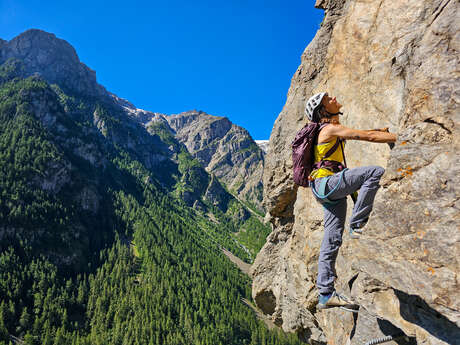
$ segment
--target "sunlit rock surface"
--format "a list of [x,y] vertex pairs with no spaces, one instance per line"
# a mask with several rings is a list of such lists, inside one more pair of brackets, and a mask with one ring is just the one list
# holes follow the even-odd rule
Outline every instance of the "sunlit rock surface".
[[[428,344],[460,344],[460,290],[458,282],[460,250],[460,170],[459,166],[460,76],[459,58],[460,42],[460,1],[410,0],[402,2],[388,1],[317,0],[316,6],[325,10],[325,17],[318,33],[303,53],[301,64],[293,77],[285,106],[274,124],[264,168],[264,201],[268,218],[275,227],[252,267],[253,296],[258,306],[286,331],[298,332],[301,337],[312,344],[362,344],[374,338],[402,333],[411,338],[397,340],[399,344],[407,343]],[[313,93],[327,91],[344,104],[342,122],[346,126],[364,129],[388,127],[399,135],[395,148],[391,152],[387,145],[353,141],[346,143],[346,154],[349,167],[377,164],[386,168],[372,215],[361,241],[351,240],[345,233],[337,264],[337,289],[362,306],[357,316],[340,310],[316,311],[317,296],[315,287],[318,253],[323,230],[321,206],[315,202],[309,189],[294,187],[291,176],[292,166],[290,145],[295,134],[306,122],[303,108],[306,101]]]

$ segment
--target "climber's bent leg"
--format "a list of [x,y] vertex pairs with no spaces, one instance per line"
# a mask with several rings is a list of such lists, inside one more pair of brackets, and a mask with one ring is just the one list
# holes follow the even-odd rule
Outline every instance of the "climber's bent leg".
[[363,227],[366,223],[372,210],[375,197],[377,192],[380,187],[379,182],[385,170],[382,168],[377,166],[368,167],[366,178],[359,191],[357,200],[354,206],[350,221],[350,228],[358,228]]
[[[377,166],[365,166],[346,170],[343,174],[343,179],[341,184],[337,190],[330,197],[331,200],[343,198],[359,190],[358,198],[354,206],[350,222],[350,226],[353,228],[360,228],[366,223],[372,210],[374,199],[378,189],[379,189],[379,182],[385,170],[381,167]],[[326,192],[333,189],[338,183],[340,178],[339,174],[336,174],[330,178],[327,184]]]
[[318,266],[317,287],[321,295],[327,295],[334,292],[334,281],[336,276],[335,271],[335,263],[339,249],[342,243],[342,236],[346,217],[347,205],[346,198],[342,198],[336,205],[328,205],[324,210],[324,234],[320,250],[318,262]]

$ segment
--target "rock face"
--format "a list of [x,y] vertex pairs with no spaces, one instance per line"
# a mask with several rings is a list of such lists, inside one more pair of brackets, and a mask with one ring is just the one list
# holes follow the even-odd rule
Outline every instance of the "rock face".
[[[303,53],[301,64],[293,77],[286,103],[274,125],[265,162],[264,177],[264,204],[274,229],[252,267],[253,283],[253,296],[258,306],[286,331],[295,332],[311,344],[362,344],[374,338],[404,332],[414,344],[460,344],[460,291],[458,283],[460,250],[460,169],[457,163],[459,159],[460,83],[460,2],[435,0],[395,2],[387,0],[372,1],[318,0],[315,6],[325,10],[325,17],[318,33]],[[336,97],[344,105],[342,123],[349,127],[365,129],[390,126],[390,131],[398,133],[398,140],[393,151],[384,145],[353,141],[346,144],[348,166],[380,165],[386,168],[372,214],[362,239],[353,241],[345,234],[337,262],[337,289],[362,306],[357,316],[340,310],[316,311],[317,295],[315,287],[318,255],[323,229],[321,208],[312,197],[310,189],[295,187],[291,177],[290,144],[295,134],[306,122],[303,109],[306,99],[315,93],[325,90]],[[403,339],[398,344],[408,343]]]
[[263,158],[264,154],[251,137],[247,130],[232,123],[225,117],[214,116],[198,111],[191,111],[165,117],[171,127],[175,131],[177,139],[185,145],[190,153],[200,161],[207,171],[217,176],[227,187],[231,191],[244,201],[254,204],[262,212],[262,188]]
[[23,72],[24,76],[29,76],[39,72],[48,82],[58,84],[63,88],[80,94],[92,96],[103,96],[107,95],[106,90],[96,82],[96,73],[85,65],[81,63],[74,48],[67,42],[61,39],[56,38],[54,34],[48,33],[41,30],[30,29],[9,41],[0,40],[0,65],[9,59],[17,59],[23,62],[25,68]]

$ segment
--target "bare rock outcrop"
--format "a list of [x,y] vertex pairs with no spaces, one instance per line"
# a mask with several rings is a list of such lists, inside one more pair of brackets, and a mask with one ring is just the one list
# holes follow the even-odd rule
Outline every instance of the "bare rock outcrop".
[[51,84],[58,84],[67,91],[95,97],[100,96],[105,96],[108,94],[104,87],[97,83],[96,78],[96,72],[81,63],[75,50],[69,43],[64,40],[57,38],[54,34],[36,29],[30,29],[21,34],[9,41],[1,40],[0,45],[0,65],[10,59],[17,59],[22,61],[24,65],[23,76],[29,76],[38,73]]
[[245,202],[251,203],[261,211],[263,210],[262,203],[262,178],[264,159],[263,152],[251,137],[247,130],[234,124],[225,117],[213,116],[200,111],[191,111],[165,117],[171,127],[175,131],[177,139],[185,145],[190,153],[201,162],[207,171],[215,175],[226,185],[228,189]]
[[[456,0],[439,0],[394,2],[388,1],[317,0],[316,6],[325,10],[325,17],[318,33],[303,53],[301,64],[293,77],[285,106],[276,121],[271,135],[264,171],[264,204],[274,229],[252,266],[253,296],[258,306],[286,331],[295,332],[312,344],[361,344],[373,338],[401,333],[409,337],[410,342],[420,344],[460,344],[460,290],[458,281],[460,250],[460,170],[459,166],[460,78],[460,2]],[[306,122],[303,108],[307,97],[324,90],[334,95],[344,104],[342,121],[346,126],[365,129],[387,127],[398,134],[398,140],[393,151],[384,145],[353,141],[345,145],[349,167],[377,164],[386,168],[372,214],[362,239],[354,242],[345,233],[337,264],[337,289],[361,305],[358,316],[338,310],[317,311],[316,278],[318,253],[323,230],[321,206],[316,203],[308,189],[294,186],[291,176],[290,144],[295,134]],[[403,338],[398,344],[408,343]]]

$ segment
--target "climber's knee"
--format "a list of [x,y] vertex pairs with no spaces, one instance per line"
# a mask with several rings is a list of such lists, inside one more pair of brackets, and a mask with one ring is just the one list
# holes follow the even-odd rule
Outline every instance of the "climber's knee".
[[373,166],[372,175],[374,177],[381,178],[385,171],[385,169],[379,166]]

